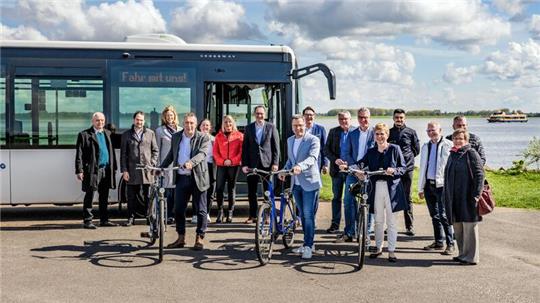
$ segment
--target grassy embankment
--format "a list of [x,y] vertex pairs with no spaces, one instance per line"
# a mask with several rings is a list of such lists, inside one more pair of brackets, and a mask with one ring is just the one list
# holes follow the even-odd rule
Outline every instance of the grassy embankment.
[[[523,173],[516,175],[508,175],[503,173],[488,171],[485,176],[490,183],[496,200],[497,206],[519,208],[540,209],[540,173],[536,172]],[[329,175],[323,175],[323,187],[321,191],[321,201],[331,201],[332,197],[331,182]],[[417,192],[417,173],[414,173],[413,191],[412,195],[414,203],[424,204],[425,200],[419,200]]]

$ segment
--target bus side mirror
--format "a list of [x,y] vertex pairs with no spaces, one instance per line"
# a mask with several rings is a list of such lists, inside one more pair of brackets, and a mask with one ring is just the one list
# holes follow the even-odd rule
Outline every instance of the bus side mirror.
[[335,100],[336,98],[336,84],[335,75],[333,71],[326,65],[322,63],[318,63],[313,65],[298,69],[294,70],[291,75],[293,79],[299,79],[306,76],[319,71],[323,73],[327,80],[328,87],[330,99]]

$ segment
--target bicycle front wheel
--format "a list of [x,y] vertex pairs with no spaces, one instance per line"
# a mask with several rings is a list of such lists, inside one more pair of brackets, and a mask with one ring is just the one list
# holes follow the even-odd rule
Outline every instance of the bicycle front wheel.
[[257,222],[256,223],[255,237],[256,251],[258,259],[261,265],[265,265],[269,262],[271,258],[274,239],[272,224],[274,223],[271,217],[271,206],[267,203],[262,203],[258,210]]
[[286,205],[283,211],[283,225],[282,223],[283,229],[283,244],[285,248],[289,248],[293,245],[295,233],[297,216],[296,215],[296,207],[293,199],[289,198]]
[[165,212],[164,208],[165,200],[160,198],[159,203],[159,211],[157,219],[158,219],[158,225],[157,223],[158,228],[159,246],[159,262],[162,262],[163,258],[164,235],[165,227]]
[[358,245],[358,270],[361,270],[364,264],[366,248],[366,244],[368,235],[367,236],[366,215],[366,206],[359,206],[358,221],[357,235]]

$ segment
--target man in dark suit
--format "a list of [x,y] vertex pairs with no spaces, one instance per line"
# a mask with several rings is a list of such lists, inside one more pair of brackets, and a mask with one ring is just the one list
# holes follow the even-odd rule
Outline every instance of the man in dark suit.
[[193,204],[197,206],[197,216],[196,241],[193,250],[202,250],[204,247],[204,238],[207,227],[207,197],[206,192],[210,186],[210,179],[207,161],[206,161],[210,140],[209,136],[196,130],[197,123],[197,119],[194,113],[187,113],[184,117],[183,126],[183,130],[172,135],[171,142],[171,149],[161,164],[161,167],[167,167],[173,163],[181,168],[174,174],[175,190],[175,208],[176,230],[178,234],[177,240],[167,246],[167,248],[181,248],[185,246],[185,226],[186,218],[185,214],[188,202],[192,198]]
[[333,233],[338,232],[341,219],[341,215],[343,191],[347,175],[348,174],[339,172],[339,165],[344,164],[344,157],[343,152],[347,137],[351,129],[351,114],[347,111],[338,113],[338,120],[339,126],[330,129],[326,143],[324,146],[324,152],[329,161],[330,167],[329,171],[332,181],[332,190],[333,194],[332,205],[332,218],[330,228],[326,229],[328,233]]
[[388,142],[399,146],[402,152],[406,165],[406,173],[401,176],[401,180],[404,188],[408,206],[408,209],[404,210],[404,218],[406,230],[406,234],[410,236],[414,236],[414,226],[413,205],[411,195],[411,191],[414,168],[415,158],[420,153],[420,146],[418,137],[415,130],[406,126],[405,122],[406,114],[403,109],[394,109],[393,116],[394,126],[390,129],[389,134]]
[[[259,169],[277,171],[279,162],[279,135],[275,126],[271,123],[265,121],[266,110],[264,106],[260,105],[254,108],[255,122],[246,126],[245,131],[242,149],[242,171],[247,174],[249,168],[257,168]],[[247,176],[249,207],[249,216],[245,223],[253,223],[257,215],[257,189],[259,180],[259,176]],[[263,187],[266,192],[267,184],[263,183]]]
[[328,160],[325,155],[324,147],[326,142],[326,132],[325,127],[321,125],[314,122],[315,117],[316,115],[315,111],[311,106],[307,106],[302,112],[305,122],[306,132],[315,136],[319,138],[320,142],[320,153],[317,160],[318,166],[320,170],[323,174],[326,174],[328,170],[328,164],[329,166]]
[[144,113],[138,110],[133,116],[133,127],[122,134],[120,157],[122,177],[127,184],[128,208],[128,219],[124,226],[130,226],[134,224],[136,209],[139,208],[145,217],[146,211],[149,200],[149,187],[155,181],[152,172],[137,170],[137,165],[145,165],[156,166],[158,158],[158,148],[155,133],[150,129],[144,127]]
[[104,129],[105,121],[104,113],[97,112],[92,115],[92,127],[83,131],[78,134],[76,146],[75,171],[78,180],[82,182],[82,189],[85,193],[83,204],[83,227],[87,229],[96,229],[96,227],[92,222],[93,217],[92,212],[92,204],[95,191],[98,191],[99,199],[100,226],[117,226],[108,219],[108,197],[110,188],[115,189],[115,174],[117,167],[116,159],[110,136],[110,132]]

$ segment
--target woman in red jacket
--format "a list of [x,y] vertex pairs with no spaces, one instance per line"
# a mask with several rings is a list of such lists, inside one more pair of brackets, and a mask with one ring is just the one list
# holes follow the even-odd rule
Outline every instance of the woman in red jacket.
[[218,214],[216,219],[216,223],[222,222],[223,218],[223,206],[225,181],[227,183],[229,208],[227,213],[226,222],[228,223],[232,222],[235,200],[235,189],[236,181],[241,163],[243,135],[237,128],[234,118],[229,115],[224,116],[221,129],[215,138],[213,149],[214,162],[217,167],[216,188],[216,198],[218,206]]

